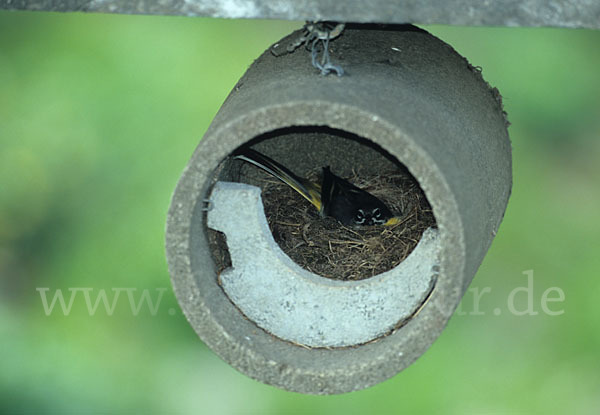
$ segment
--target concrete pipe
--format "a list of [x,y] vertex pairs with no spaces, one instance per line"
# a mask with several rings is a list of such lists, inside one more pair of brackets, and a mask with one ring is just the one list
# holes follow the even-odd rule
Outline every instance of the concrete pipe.
[[[344,76],[322,76],[311,64],[310,54],[303,46],[290,53],[276,54],[269,50],[256,60],[233,89],[194,153],[175,190],[167,220],[166,250],[173,286],[184,313],[202,340],[229,364],[254,379],[292,391],[317,394],[331,394],[363,389],[389,378],[415,361],[438,337],[460,301],[498,230],[511,190],[511,149],[499,94],[482,79],[480,72],[444,42],[413,26],[350,26],[330,44],[331,60],[345,69]],[[268,227],[255,179],[240,180],[239,169],[253,170],[229,156],[241,146],[252,146],[302,175],[317,166],[331,165],[345,175],[358,165],[368,172],[399,165],[412,175],[430,203],[437,225],[425,231],[411,254],[400,265],[378,275],[357,281],[336,281],[316,275],[298,265],[278,247]],[[227,252],[229,267],[218,267],[210,232],[223,232],[221,253]],[[276,43],[275,48],[293,43],[301,34],[296,32]]]

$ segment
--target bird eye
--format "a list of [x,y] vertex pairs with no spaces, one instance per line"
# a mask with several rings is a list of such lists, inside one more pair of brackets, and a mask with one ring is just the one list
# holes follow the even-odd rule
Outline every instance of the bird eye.
[[372,216],[377,219],[381,218],[381,212],[379,208],[374,208],[372,212]]
[[360,224],[364,223],[365,219],[365,215],[363,210],[361,209],[359,209],[355,215],[354,220],[355,223]]

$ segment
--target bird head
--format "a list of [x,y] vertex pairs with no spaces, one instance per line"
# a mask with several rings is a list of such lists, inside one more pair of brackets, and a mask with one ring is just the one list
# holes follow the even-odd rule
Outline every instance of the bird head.
[[355,214],[352,220],[353,225],[364,226],[382,225],[386,223],[392,216],[392,215],[388,208],[384,206],[380,207],[376,206],[374,207],[364,207],[357,209]]

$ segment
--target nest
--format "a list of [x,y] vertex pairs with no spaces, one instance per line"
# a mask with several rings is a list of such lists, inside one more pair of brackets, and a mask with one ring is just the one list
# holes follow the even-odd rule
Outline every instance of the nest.
[[[398,171],[370,176],[354,174],[347,180],[382,200],[400,219],[399,223],[391,227],[377,226],[348,227],[341,224],[332,218],[321,218],[313,206],[288,186],[274,179],[266,179],[262,197],[269,226],[276,242],[287,255],[298,264],[309,271],[328,278],[339,280],[359,280],[371,277],[396,267],[411,253],[418,243],[424,231],[436,223],[430,206],[423,192],[414,178],[407,173]],[[313,173],[311,179],[317,176]]]
[[[347,180],[382,200],[400,219],[399,223],[391,227],[377,226],[347,227],[332,218],[321,218],[314,206],[285,184],[267,175],[261,184],[264,207],[269,226],[275,240],[286,254],[295,262],[307,270],[324,277],[339,280],[359,280],[371,277],[396,267],[412,252],[426,229],[435,225],[435,220],[430,206],[422,190],[414,178],[406,172],[400,170],[378,175],[359,175],[355,173]],[[213,255],[219,272],[230,265],[223,236],[212,230],[209,234]],[[314,171],[308,178],[318,180],[317,175]]]

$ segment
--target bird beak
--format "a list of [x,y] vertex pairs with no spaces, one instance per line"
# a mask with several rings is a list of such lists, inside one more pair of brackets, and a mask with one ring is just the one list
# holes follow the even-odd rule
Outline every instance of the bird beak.
[[393,226],[398,224],[399,222],[400,224],[400,218],[396,216],[395,216],[391,218],[386,222],[385,221],[384,226]]

